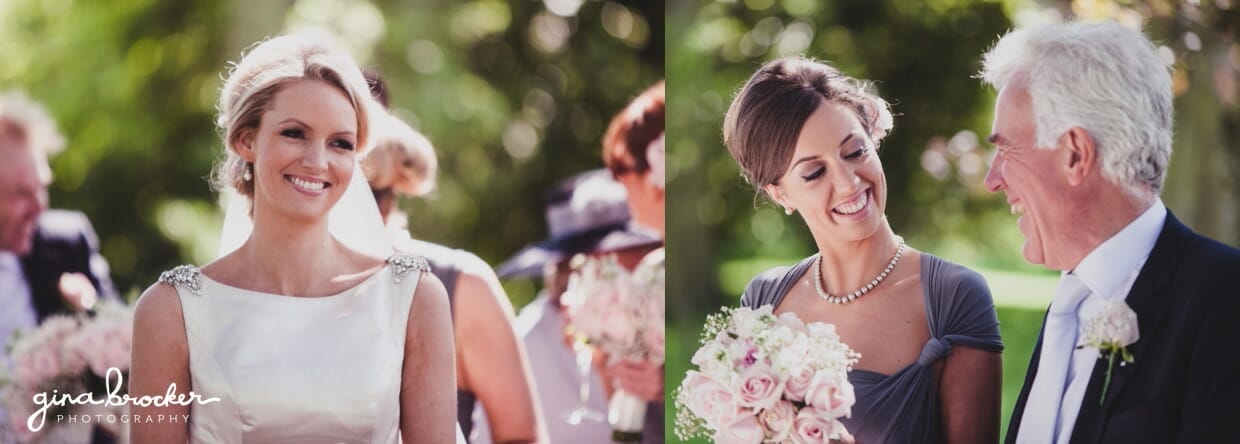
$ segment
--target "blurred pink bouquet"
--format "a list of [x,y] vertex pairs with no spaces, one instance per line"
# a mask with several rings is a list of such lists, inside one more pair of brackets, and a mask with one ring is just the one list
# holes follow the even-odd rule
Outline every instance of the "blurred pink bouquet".
[[774,316],[771,305],[757,309],[729,308],[708,317],[701,341],[702,345],[691,360],[700,370],[690,370],[676,392],[676,433],[682,439],[705,437],[719,443],[825,443],[842,435],[846,431],[839,419],[850,416],[856,397],[846,374],[861,356],[839,340],[833,325],[822,323],[805,324],[793,313]]
[[590,345],[605,352],[613,359],[647,360],[662,364],[664,360],[665,327],[664,321],[665,291],[664,287],[665,277],[662,249],[646,257],[631,274],[611,255],[584,259],[571,276],[562,300],[567,309],[572,327],[579,334],[586,337]]
[[[606,353],[611,363],[618,360],[647,361],[662,365],[665,358],[665,327],[664,323],[665,291],[665,250],[659,249],[646,256],[630,274],[613,255],[586,259],[573,272],[562,300],[568,311],[570,323],[575,333],[586,338],[587,343]],[[635,442],[640,440],[647,404],[645,400],[618,388],[609,401],[609,421],[613,427],[613,440],[620,442]]]
[[[97,398],[104,394],[109,368],[116,368],[124,374],[128,374],[132,335],[132,312],[129,307],[111,301],[102,301],[94,306],[95,316],[65,316],[64,314],[47,318],[38,328],[20,334],[12,344],[10,352],[11,375],[0,381],[0,399],[8,413],[9,428],[20,442],[33,442],[45,437],[46,434],[64,437],[55,431],[57,424],[50,421],[38,431],[32,431],[26,422],[40,407],[33,401],[35,394],[45,393],[47,397],[65,394],[76,396],[84,393],[94,393]],[[106,429],[120,426],[119,424],[100,423]],[[54,418],[61,411],[52,412],[48,417]],[[56,441],[61,439],[47,436],[45,440]],[[115,435],[119,430],[108,430]],[[127,392],[122,386],[120,393]],[[68,409],[68,405],[57,409]]]

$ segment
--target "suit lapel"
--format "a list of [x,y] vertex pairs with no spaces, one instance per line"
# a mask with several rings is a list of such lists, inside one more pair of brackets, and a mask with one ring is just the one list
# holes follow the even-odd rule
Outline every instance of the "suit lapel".
[[1189,231],[1169,211],[1163,228],[1148,258],[1137,277],[1125,301],[1137,315],[1139,340],[1128,347],[1134,358],[1133,364],[1121,366],[1117,359],[1105,397],[1102,392],[1109,363],[1108,359],[1097,359],[1072,433],[1072,442],[1099,442],[1104,431],[1104,422],[1108,416],[1114,400],[1123,390],[1138,366],[1142,365],[1147,356],[1145,352],[1153,341],[1147,338],[1156,337],[1169,304],[1161,298],[1162,292],[1171,282]]
[[59,283],[60,273],[66,269],[64,255],[55,244],[46,237],[42,230],[36,230],[30,254],[21,259],[22,266],[31,294],[31,299],[40,323],[49,316],[65,312],[69,310],[59,290]]
[[1044,314],[1043,326],[1035,343],[1033,353],[1030,360],[1023,385],[1009,420],[1009,425],[1005,439],[1005,443],[1015,443],[1019,430],[1020,424],[1032,384],[1035,378],[1040,360],[1040,352],[1045,329],[1046,315]]

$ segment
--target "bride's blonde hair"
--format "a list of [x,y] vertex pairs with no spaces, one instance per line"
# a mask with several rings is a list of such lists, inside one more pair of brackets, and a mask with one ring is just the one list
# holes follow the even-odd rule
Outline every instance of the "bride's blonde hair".
[[244,181],[243,176],[248,167],[247,163],[236,151],[236,145],[247,133],[256,130],[263,114],[271,108],[274,97],[284,85],[297,80],[313,80],[326,82],[342,91],[351,102],[357,117],[357,152],[361,156],[369,146],[370,121],[373,115],[383,112],[370,96],[368,86],[360,68],[350,55],[338,45],[333,37],[323,31],[310,31],[276,37],[257,43],[231,69],[222,89],[217,107],[218,115],[215,125],[222,130],[226,156],[213,173],[213,181],[219,189],[233,188],[241,195],[252,197],[254,190],[253,181]]

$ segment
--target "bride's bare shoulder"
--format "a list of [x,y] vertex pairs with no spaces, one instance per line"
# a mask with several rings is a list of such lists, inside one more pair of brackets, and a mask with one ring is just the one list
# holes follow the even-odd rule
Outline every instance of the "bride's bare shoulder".
[[199,276],[200,272],[197,268],[190,266],[181,266],[162,273],[160,279],[145,290],[139,298],[134,308],[134,331],[174,331],[183,330],[182,308],[177,287],[183,288],[188,291],[195,291],[200,288]]

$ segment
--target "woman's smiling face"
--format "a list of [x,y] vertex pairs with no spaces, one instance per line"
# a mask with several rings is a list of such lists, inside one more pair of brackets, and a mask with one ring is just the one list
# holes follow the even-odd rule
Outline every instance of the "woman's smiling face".
[[344,92],[326,82],[310,80],[298,80],[285,85],[274,95],[271,108],[263,114],[259,125],[250,139],[252,143],[241,146],[242,156],[254,164],[255,198],[256,213],[264,207],[293,220],[312,221],[324,218],[344,193],[352,178],[356,161],[358,119],[354,107]]
[[886,192],[886,182],[881,163],[876,153],[876,146],[852,109],[840,103],[824,102],[808,117],[798,136],[790,167],[775,185],[766,185],[766,191],[782,206],[799,211],[810,229],[818,238],[852,241],[868,238],[878,231],[884,216]]

